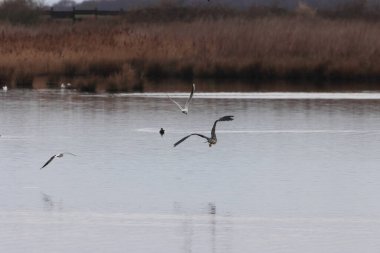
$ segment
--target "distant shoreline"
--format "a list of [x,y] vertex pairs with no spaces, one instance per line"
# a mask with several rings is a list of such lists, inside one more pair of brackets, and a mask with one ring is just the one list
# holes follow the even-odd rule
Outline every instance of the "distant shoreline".
[[281,16],[276,15],[255,18],[233,17],[210,19],[197,19],[186,22],[182,21],[164,22],[131,22],[125,19],[87,20],[75,23],[63,21],[41,23],[37,26],[27,26],[0,24],[0,83],[6,83],[10,88],[57,87],[63,82],[70,82],[78,90],[92,92],[120,92],[143,91],[146,84],[175,79],[190,83],[197,79],[207,82],[229,81],[262,84],[274,82],[299,83],[312,83],[317,85],[355,83],[369,83],[371,88],[380,82],[380,21],[356,19],[330,19],[317,16],[303,15]]

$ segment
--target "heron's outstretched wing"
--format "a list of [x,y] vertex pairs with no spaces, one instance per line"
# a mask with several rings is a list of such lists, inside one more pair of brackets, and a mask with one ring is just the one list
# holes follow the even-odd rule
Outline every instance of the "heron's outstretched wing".
[[184,137],[175,143],[174,146],[175,147],[191,136],[194,135],[196,135],[206,139],[207,141],[209,138],[203,135],[194,133],[192,134],[191,134],[187,136]]
[[184,109],[180,106],[182,105],[180,105],[175,101],[167,95],[170,100],[177,105],[180,110],[182,111]]
[[56,155],[52,156],[40,169],[41,169],[47,166],[56,156]]
[[65,152],[62,154],[68,154],[73,156],[77,156],[77,155],[69,152]]
[[215,138],[216,136],[215,132],[216,128],[216,125],[218,121],[232,121],[234,116],[226,116],[222,117],[215,121],[213,127],[211,131],[211,138]]
[[191,93],[185,105],[185,109],[188,109],[189,107],[190,102],[193,96],[193,94],[195,90],[195,84],[193,84]]

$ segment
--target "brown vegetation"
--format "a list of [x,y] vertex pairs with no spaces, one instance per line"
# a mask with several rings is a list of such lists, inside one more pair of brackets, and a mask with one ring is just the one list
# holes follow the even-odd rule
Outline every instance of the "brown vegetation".
[[144,81],[177,78],[186,80],[201,79],[235,79],[251,81],[275,80],[310,81],[380,81],[380,22],[358,19],[331,19],[313,15],[304,5],[299,11],[309,15],[273,15],[254,18],[245,17],[203,18],[188,21],[156,22],[131,22],[124,18],[109,20],[88,20],[76,23],[61,21],[45,23],[30,27],[5,24],[0,24],[0,79],[19,87],[31,87],[35,76],[46,76],[48,85],[56,87],[62,80],[70,80],[75,86],[84,91],[107,90],[111,92],[122,91],[142,90]]

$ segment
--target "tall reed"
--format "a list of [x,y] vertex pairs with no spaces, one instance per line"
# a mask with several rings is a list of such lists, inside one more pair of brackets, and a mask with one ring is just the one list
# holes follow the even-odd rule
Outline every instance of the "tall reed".
[[220,19],[199,19],[188,22],[177,21],[160,23],[129,22],[123,19],[111,21],[99,20],[84,21],[76,23],[66,22],[43,23],[37,26],[26,27],[7,24],[0,24],[0,80],[11,82],[15,85],[36,76],[47,76],[52,80],[68,79],[92,80],[96,82],[109,83],[110,90],[125,90],[138,89],[146,79],[180,78],[188,80],[196,78],[225,78],[255,80],[275,80],[279,79],[298,80],[360,80],[365,81],[380,80],[380,27],[378,22],[353,19],[331,19],[314,16],[270,16],[257,18],[231,17]]

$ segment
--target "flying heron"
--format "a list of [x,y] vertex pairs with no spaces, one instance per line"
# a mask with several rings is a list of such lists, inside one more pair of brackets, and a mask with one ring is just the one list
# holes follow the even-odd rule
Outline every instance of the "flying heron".
[[185,102],[185,106],[183,107],[180,105],[178,103],[168,96],[168,97],[172,102],[176,104],[181,111],[183,113],[187,115],[189,110],[189,106],[191,99],[192,99],[195,88],[195,84],[193,83],[191,92],[189,97],[186,103]]
[[40,169],[41,169],[47,166],[53,159],[57,157],[58,158],[60,158],[64,156],[64,154],[68,154],[73,156],[77,156],[76,155],[68,152],[63,152],[65,153],[60,153],[52,156]]
[[208,137],[201,134],[195,133],[189,134],[191,135],[186,136],[174,144],[174,148],[175,147],[191,136],[194,135],[196,135],[206,139],[209,144],[209,147],[216,144],[217,142],[216,134],[215,133],[217,121],[232,121],[234,116],[224,116],[215,121],[212,128],[211,133],[211,138]]

